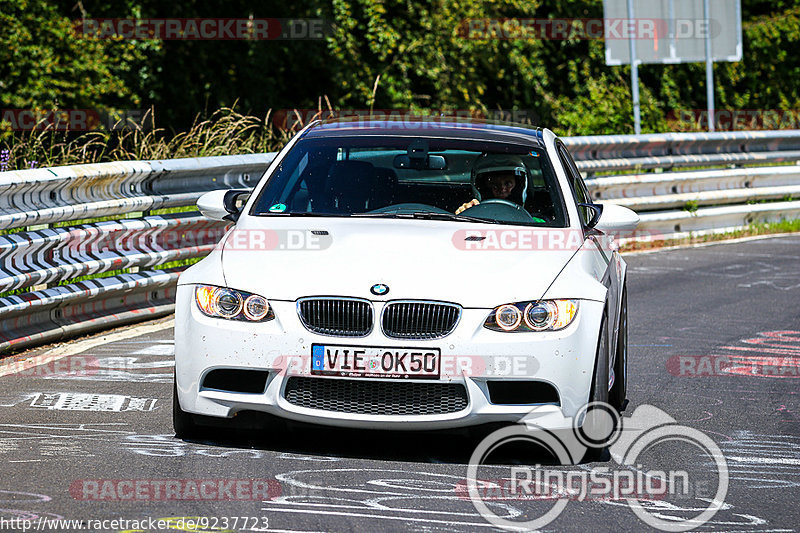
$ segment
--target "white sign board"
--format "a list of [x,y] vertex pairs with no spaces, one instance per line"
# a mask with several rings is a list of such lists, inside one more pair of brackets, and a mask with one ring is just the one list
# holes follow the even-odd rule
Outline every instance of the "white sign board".
[[634,16],[629,16],[627,0],[604,0],[605,45],[606,65],[613,66],[631,63],[629,37],[634,36],[636,47],[637,64],[660,64],[706,62],[705,44],[706,38],[710,34],[712,61],[741,61],[742,55],[741,0],[709,0],[709,18],[705,18],[703,0],[632,0]]

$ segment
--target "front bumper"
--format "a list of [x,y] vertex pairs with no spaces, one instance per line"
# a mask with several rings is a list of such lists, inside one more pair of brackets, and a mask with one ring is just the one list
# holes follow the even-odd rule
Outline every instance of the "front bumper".
[[[391,429],[442,429],[496,422],[515,422],[526,416],[535,418],[539,426],[559,430],[588,400],[593,373],[598,336],[604,303],[582,300],[576,320],[561,332],[507,333],[491,331],[482,326],[491,309],[464,309],[456,329],[449,336],[435,340],[402,340],[387,338],[377,327],[365,338],[341,338],[318,335],[304,328],[296,312],[296,302],[271,301],[276,318],[266,323],[250,323],[211,318],[203,315],[194,303],[194,285],[178,286],[175,329],[176,378],[180,405],[184,411],[214,417],[231,417],[240,411],[260,411],[296,421],[344,427]],[[460,383],[466,388],[467,407],[457,412],[423,415],[396,415],[362,414],[307,408],[288,402],[284,395],[287,380],[293,376],[310,376],[311,344],[338,344],[362,346],[439,348],[442,359],[440,379],[402,380],[408,382]],[[500,405],[489,402],[487,380],[534,380],[550,383],[558,392],[560,405]],[[266,370],[271,372],[263,393],[241,393],[201,388],[204,376],[214,369]],[[375,310],[378,317],[383,304],[375,301]],[[342,379],[312,376],[313,379]]]

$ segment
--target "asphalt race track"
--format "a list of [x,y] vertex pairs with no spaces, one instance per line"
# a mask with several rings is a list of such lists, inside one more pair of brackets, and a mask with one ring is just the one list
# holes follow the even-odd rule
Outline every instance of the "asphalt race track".
[[[168,319],[28,353],[0,361],[0,530],[33,529],[56,517],[81,521],[88,531],[160,531],[155,527],[98,521],[168,519],[172,531],[500,531],[481,516],[464,491],[467,462],[481,435],[461,433],[426,435],[300,428],[288,435],[276,424],[257,432],[214,431],[214,441],[175,440],[171,424],[173,345]],[[655,406],[677,422],[673,425],[700,431],[721,450],[728,468],[728,490],[718,512],[697,531],[788,532],[800,527],[800,238],[795,235],[627,256],[630,334],[629,418],[642,406]],[[641,499],[643,512],[672,524],[693,517],[710,505],[722,477],[711,454],[688,442],[671,439],[643,451],[633,465],[620,465],[606,452],[599,462],[550,469],[605,476],[617,488],[615,472],[685,472],[689,491],[658,496],[649,492]],[[566,508],[542,531],[653,531],[618,497],[568,493]],[[520,521],[537,519],[554,506],[555,498],[492,498],[488,491],[487,505],[497,514]],[[549,460],[543,452],[526,447],[509,450],[500,464],[482,468],[480,478],[509,479],[512,470]],[[20,361],[35,354],[48,354],[39,367],[27,368]],[[75,532],[79,524],[50,529]],[[191,518],[204,517],[203,527],[192,525]],[[66,348],[78,353],[55,360]],[[655,419],[647,415],[636,422],[647,425]]]

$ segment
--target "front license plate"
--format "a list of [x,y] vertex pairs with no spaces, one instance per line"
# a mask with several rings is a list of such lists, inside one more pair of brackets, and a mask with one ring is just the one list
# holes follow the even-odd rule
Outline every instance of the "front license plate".
[[436,348],[397,348],[319,344],[312,344],[311,374],[345,377],[384,378],[397,378],[438,379],[440,372],[440,350]]

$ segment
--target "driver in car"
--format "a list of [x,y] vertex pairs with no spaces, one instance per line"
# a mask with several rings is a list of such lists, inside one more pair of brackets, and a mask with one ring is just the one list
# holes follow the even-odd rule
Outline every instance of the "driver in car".
[[470,201],[463,204],[454,213],[459,214],[469,208],[479,204],[481,200],[497,199],[509,201],[524,207],[527,190],[527,170],[521,159],[514,156],[490,154],[482,154],[473,166],[471,180],[474,198]]

